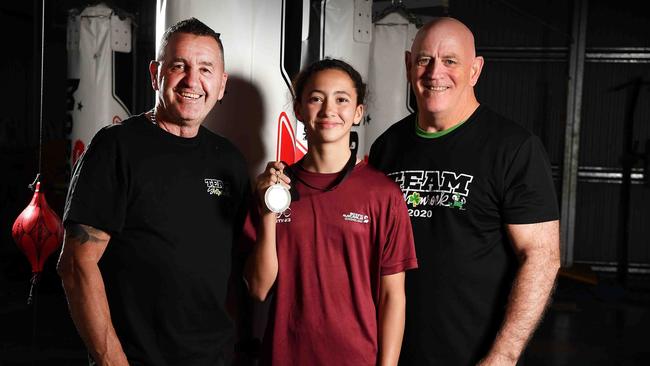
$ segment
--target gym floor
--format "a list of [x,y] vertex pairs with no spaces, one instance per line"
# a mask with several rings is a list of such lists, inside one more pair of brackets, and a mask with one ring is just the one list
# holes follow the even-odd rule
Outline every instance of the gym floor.
[[[650,365],[650,277],[646,275],[631,276],[625,289],[618,284],[612,274],[592,274],[592,284],[560,275],[553,301],[519,364],[527,366],[600,365],[618,365],[625,366]],[[39,287],[35,307],[26,304],[29,291],[29,275],[20,262],[3,263],[4,272],[0,278],[0,366],[23,365],[59,365],[66,366],[87,365],[86,353],[69,316],[63,292],[51,258]]]

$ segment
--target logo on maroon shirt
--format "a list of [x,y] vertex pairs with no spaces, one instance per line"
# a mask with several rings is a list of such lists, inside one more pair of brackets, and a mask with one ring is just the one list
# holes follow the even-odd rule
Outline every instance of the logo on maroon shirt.
[[291,208],[290,207],[285,210],[285,211],[276,214],[276,223],[287,223],[291,222]]
[[351,212],[347,214],[343,214],[342,216],[344,220],[349,221],[366,224],[370,223],[369,222],[369,216],[367,215]]

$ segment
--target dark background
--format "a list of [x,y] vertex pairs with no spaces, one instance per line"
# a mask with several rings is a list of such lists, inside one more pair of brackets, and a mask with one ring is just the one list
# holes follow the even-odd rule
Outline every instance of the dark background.
[[[621,241],[621,173],[625,139],[623,129],[630,96],[622,85],[637,80],[650,82],[650,14],[642,1],[591,1],[588,5],[580,137],[579,172],[576,209],[574,267],[563,269],[552,306],[522,359],[521,365],[650,365],[650,224],[650,190],[643,180],[642,161],[636,163],[630,191],[629,219],[629,275],[625,284],[616,279],[616,247]],[[0,2],[0,23],[4,49],[0,69],[6,81],[1,93],[2,111],[0,118],[0,310],[0,365],[83,365],[87,355],[68,314],[62,288],[54,269],[58,252],[52,255],[45,268],[34,307],[26,304],[31,274],[29,264],[11,238],[11,224],[32,198],[27,186],[38,172],[39,150],[42,146],[42,180],[49,204],[60,216],[67,186],[66,57],[66,23],[69,9],[85,7],[89,1],[61,0],[46,1],[45,30],[43,124],[42,144],[39,137],[38,108],[41,17],[41,0]],[[447,9],[414,0],[404,2],[415,16],[423,20],[445,11],[466,23],[475,33],[478,52],[487,60],[477,87],[478,99],[533,131],[543,141],[552,163],[560,202],[564,152],[569,69],[568,63],[572,32],[574,1],[552,0],[529,1],[449,0]],[[155,0],[125,1],[105,2],[134,16],[136,41],[134,95],[125,102],[135,114],[151,108],[153,100],[146,67],[154,52]],[[637,141],[637,152],[642,153],[650,136],[650,87],[641,87],[633,115],[632,141]],[[391,1],[374,1],[375,13],[391,5]]]

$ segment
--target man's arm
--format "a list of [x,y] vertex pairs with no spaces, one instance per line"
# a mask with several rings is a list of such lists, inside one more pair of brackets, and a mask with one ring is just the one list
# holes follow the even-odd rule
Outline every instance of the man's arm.
[[520,264],[510,295],[503,324],[487,356],[478,363],[482,366],[495,365],[515,365],[519,358],[526,344],[536,328],[548,303],[560,264],[559,231],[559,220],[539,223],[515,225],[511,224],[507,225],[507,230]]
[[62,279],[72,318],[81,336],[93,358],[99,365],[129,365],[111,321],[110,313],[102,276],[98,267],[98,262],[105,250],[111,235],[87,225],[75,224],[66,225],[63,249],[57,267],[57,271]]
[[401,348],[404,329],[406,300],[404,286],[405,272],[398,273],[381,277],[379,307],[379,315],[378,334],[379,352],[377,365],[384,366],[392,366],[397,365]]

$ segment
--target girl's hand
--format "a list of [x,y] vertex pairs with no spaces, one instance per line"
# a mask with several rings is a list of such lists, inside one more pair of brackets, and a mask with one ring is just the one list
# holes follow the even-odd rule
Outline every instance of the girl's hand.
[[282,184],[285,188],[289,189],[291,181],[289,177],[282,173],[285,167],[283,163],[278,161],[272,161],[267,164],[265,169],[261,174],[257,176],[256,183],[256,190],[258,198],[258,203],[263,213],[269,213],[270,211],[264,202],[264,196],[267,189],[271,186],[278,183]]

